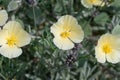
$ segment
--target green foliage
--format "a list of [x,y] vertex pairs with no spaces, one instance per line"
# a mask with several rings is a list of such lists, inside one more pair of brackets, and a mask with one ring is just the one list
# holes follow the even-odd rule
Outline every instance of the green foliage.
[[120,31],[120,25],[116,25],[112,31],[113,34],[115,35],[119,35]]
[[[95,53],[94,49],[96,45],[97,41],[101,35],[107,32],[111,32],[116,34],[120,33],[119,26],[114,27],[120,23],[120,0],[112,0],[103,7],[93,7],[92,9],[88,9],[84,7],[81,3],[81,0],[36,0],[38,1],[37,5],[30,5],[32,4],[26,2],[26,0],[22,0],[19,4],[15,2],[19,1],[21,0],[0,0],[0,7],[4,7],[8,12],[9,16],[9,20],[14,19],[22,24],[27,32],[29,32],[32,36],[32,40],[30,44],[24,47],[23,48],[23,54],[17,58],[11,59],[4,58],[1,54],[0,59],[0,80],[120,80],[120,63],[115,64],[111,64],[107,62],[103,64],[97,62],[95,56],[94,52]],[[72,48],[72,50],[64,51],[57,48],[53,43],[53,36],[50,32],[50,28],[52,24],[56,22],[59,17],[68,14],[74,16],[78,21],[84,31],[85,35],[84,42],[80,43],[76,52],[78,54],[75,62],[71,63],[71,65],[70,66],[66,64],[67,55],[74,51]],[[113,27],[115,29],[112,31]]]
[[16,10],[19,6],[17,2],[18,1],[12,0],[8,5],[8,11],[12,11]]
[[120,7],[120,3],[119,5],[120,1],[120,0],[114,0],[114,3],[113,1],[112,6],[117,8]]
[[101,13],[94,18],[95,23],[100,24],[98,25],[103,25],[104,26],[105,25],[108,20],[109,22],[109,15],[108,17],[107,13],[103,12]]
[[90,25],[89,22],[85,21],[86,20],[81,20],[80,25],[82,26],[85,33],[85,37],[92,35],[92,30]]

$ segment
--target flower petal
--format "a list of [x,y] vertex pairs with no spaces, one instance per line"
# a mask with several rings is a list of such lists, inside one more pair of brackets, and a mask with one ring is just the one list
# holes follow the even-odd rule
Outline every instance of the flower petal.
[[3,26],[6,22],[8,18],[8,14],[7,14],[6,10],[0,10],[0,26]]
[[87,8],[92,8],[93,6],[93,4],[89,2],[87,1],[89,0],[81,0],[82,5]]
[[97,46],[96,48],[95,46],[95,55],[97,59],[97,61],[101,63],[105,63],[106,62],[106,58],[105,53],[100,49],[101,48]]
[[84,37],[84,33],[81,27],[82,26],[77,25],[73,25],[75,26],[71,28],[70,34],[69,38],[74,42],[76,43],[80,43],[83,39]]
[[5,24],[3,28],[4,30],[7,29],[9,34],[10,34],[10,35],[15,33],[19,33],[20,30],[23,29],[20,23],[19,23],[15,21],[9,21],[9,22]]
[[101,46],[102,46],[106,43],[110,43],[111,44],[113,48],[119,48],[120,46],[120,38],[117,36],[109,33],[105,33],[107,34],[102,35],[98,41],[98,45]]
[[7,45],[3,45],[0,49],[1,56],[2,54],[3,56],[11,59],[12,58],[14,58],[19,56],[23,53],[22,52],[21,48],[16,47],[18,46],[10,47]]
[[6,39],[8,35],[8,31],[6,30],[0,30],[0,45],[3,45],[7,42]]
[[102,0],[96,0],[94,3],[94,5],[99,6],[104,6],[105,4],[106,3]]
[[60,36],[60,35],[63,30],[62,25],[58,22],[54,24],[51,26],[51,34],[52,32],[54,36]]
[[98,45],[102,47],[104,44],[108,42],[111,43],[113,42],[113,36],[109,33],[105,33],[107,34],[102,35],[98,41]]
[[54,44],[60,49],[67,50],[72,49],[74,47],[74,43],[73,45],[72,41],[70,41],[67,37],[66,39],[58,37],[55,37],[53,40]]
[[75,19],[77,18],[73,18],[75,17],[68,15],[64,15],[66,16],[63,16],[59,19],[57,23],[61,24],[61,26],[64,30],[68,30],[76,24],[78,24],[77,20]]
[[114,50],[113,53],[107,54],[106,53],[106,58],[108,62],[115,63],[116,63],[120,62],[120,51],[116,50]]
[[16,45],[19,47],[25,46],[25,45],[29,44],[31,40],[31,36],[25,31],[21,29],[18,34],[17,32],[16,34],[17,34],[16,38],[17,36],[17,40]]

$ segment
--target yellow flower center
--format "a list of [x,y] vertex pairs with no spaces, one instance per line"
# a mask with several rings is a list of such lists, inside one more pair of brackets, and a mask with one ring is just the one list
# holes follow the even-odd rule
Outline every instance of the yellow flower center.
[[92,4],[96,3],[96,0],[86,0],[91,4]]
[[11,35],[11,36],[7,38],[7,44],[11,47],[12,47],[16,44],[17,40],[17,38],[13,35]]
[[70,34],[70,32],[63,32],[59,35],[63,38],[68,38]]
[[110,44],[105,44],[105,46],[104,44],[102,48],[103,50],[106,54],[107,54],[112,52],[112,48],[111,48]]

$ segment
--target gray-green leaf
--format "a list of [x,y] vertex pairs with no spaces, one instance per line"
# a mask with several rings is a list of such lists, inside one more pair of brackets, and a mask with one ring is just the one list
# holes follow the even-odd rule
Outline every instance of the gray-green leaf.
[[116,25],[112,31],[112,34],[116,35],[120,35],[120,25],[118,25],[120,24]]
[[95,23],[99,24],[100,25],[105,25],[108,20],[109,20],[109,16],[105,13],[103,13],[105,12],[101,13],[94,18]]
[[14,0],[10,1],[10,3],[8,5],[8,11],[12,11],[16,10],[19,6],[18,2]]
[[81,19],[80,25],[81,25],[83,30],[84,30],[85,37],[91,35],[92,35],[92,30],[90,25],[89,22],[88,22],[84,20],[82,21]]
[[110,5],[117,8],[118,7],[120,7],[120,0],[116,0]]

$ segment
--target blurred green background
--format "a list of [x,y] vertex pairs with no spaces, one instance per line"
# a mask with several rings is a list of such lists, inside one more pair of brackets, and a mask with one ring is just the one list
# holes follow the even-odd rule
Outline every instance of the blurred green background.
[[[96,46],[97,42],[97,41],[101,35],[107,32],[111,32],[112,29],[118,24],[120,24],[120,0],[104,0],[107,4],[103,7],[93,7],[92,9],[88,9],[84,7],[81,3],[81,0],[0,0],[0,8],[3,9],[7,10],[9,15],[9,20],[15,20],[19,22],[24,26],[25,30],[31,34],[32,36],[32,40],[30,44],[22,48],[23,50],[23,54],[17,58],[11,59],[6,58],[1,55],[0,56],[0,80],[120,80],[120,63],[114,64],[108,63],[101,64],[96,60],[95,55],[94,47]],[[59,18],[60,17],[64,15],[69,15],[67,14],[74,16],[78,21],[84,31],[85,35],[85,37],[82,43],[77,45],[74,49],[66,51],[61,50],[56,47],[52,42],[53,36],[50,32],[50,28],[52,24],[56,22]],[[73,61],[69,61],[69,57],[73,57],[74,59]]]

